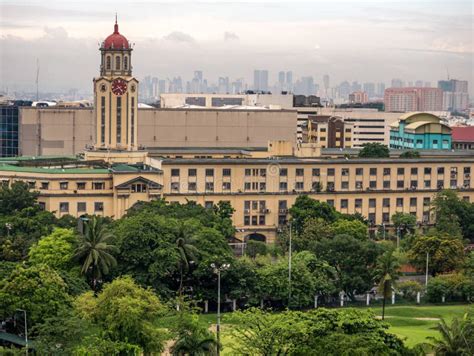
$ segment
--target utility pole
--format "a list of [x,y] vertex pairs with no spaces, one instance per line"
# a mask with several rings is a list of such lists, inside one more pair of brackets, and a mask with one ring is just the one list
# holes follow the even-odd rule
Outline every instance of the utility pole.
[[226,270],[230,267],[230,264],[223,264],[219,266],[218,264],[213,263],[212,262],[211,267],[212,268],[214,273],[216,273],[218,278],[217,309],[217,322],[216,326],[217,342],[218,343],[217,348],[217,356],[221,355],[220,354],[220,317],[221,295],[221,271]]
[[426,268],[425,283],[425,287],[427,288],[429,273],[428,275],[429,267],[429,252],[427,252],[426,257]]

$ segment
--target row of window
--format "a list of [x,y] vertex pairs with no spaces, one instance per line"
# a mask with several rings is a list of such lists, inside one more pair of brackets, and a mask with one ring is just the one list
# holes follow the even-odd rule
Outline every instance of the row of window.
[[[266,177],[267,172],[265,168],[246,168],[244,172],[246,177],[254,176],[255,177]],[[434,170],[432,167],[424,167],[422,170],[417,167],[411,167],[409,171],[411,175],[418,175],[419,172],[423,172],[424,175],[431,175]],[[390,176],[395,170],[389,167],[382,168],[383,176]],[[205,168],[205,177],[214,177],[215,170],[211,168]],[[321,176],[322,172],[321,168],[311,168],[312,176]],[[336,168],[326,168],[326,176],[336,176]],[[191,167],[188,171],[188,177],[197,177],[197,169]],[[295,168],[295,176],[304,176],[305,172],[305,168]],[[180,169],[176,168],[171,169],[171,177],[180,177]],[[231,176],[231,168],[224,168],[222,171],[222,176],[227,177]],[[288,168],[279,168],[279,176],[288,176]],[[364,168],[359,167],[355,169],[355,175],[360,176],[364,175]],[[376,176],[378,172],[378,168],[374,167],[369,169],[369,176]],[[340,174],[343,176],[348,176],[350,172],[350,168],[341,168]],[[436,171],[438,175],[445,175],[445,167],[437,167]],[[405,175],[405,169],[403,166],[396,169],[397,175]],[[450,175],[458,175],[458,167],[450,167]],[[465,176],[469,176],[471,172],[471,167],[463,167],[463,172]]]
[[[69,213],[70,209],[70,203],[68,202],[60,202],[59,205],[59,209],[60,213]],[[83,212],[87,212],[87,203],[85,202],[77,202],[77,212],[79,213]],[[102,202],[94,202],[94,212],[103,212],[104,210],[104,203]],[[41,202],[40,205],[41,207]]]
[[[70,182],[64,181],[60,182],[59,183],[59,189],[62,190],[74,189],[77,190],[83,190],[88,189],[89,185],[85,182],[77,182],[76,181],[75,186],[71,186]],[[91,186],[91,189],[96,190],[104,190],[105,188],[105,182],[92,182]],[[50,187],[50,182],[40,182],[40,184],[39,188],[42,190],[48,190]],[[28,181],[30,188],[36,188],[36,181]]]
[[[115,70],[121,70],[121,61],[122,63],[120,56],[116,56],[115,59]],[[112,66],[112,58],[111,56],[107,56],[106,59],[106,68],[107,70],[111,70]],[[128,60],[128,56],[124,56],[123,59],[123,70],[128,70],[129,65]]]

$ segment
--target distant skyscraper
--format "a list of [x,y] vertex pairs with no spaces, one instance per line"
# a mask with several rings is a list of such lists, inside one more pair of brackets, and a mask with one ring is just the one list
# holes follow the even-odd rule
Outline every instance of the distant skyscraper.
[[391,83],[391,87],[394,88],[399,88],[404,87],[404,83],[401,79],[395,78],[393,79],[392,79]]
[[362,88],[361,83],[360,85],[357,81],[353,81],[355,82],[352,82],[351,90],[352,92],[361,91]]
[[295,85],[294,92],[299,95],[315,95],[316,93],[316,87],[314,83],[314,80],[312,76],[305,76],[300,78]]
[[415,82],[415,86],[418,87],[423,87],[423,82],[422,80],[418,80]]
[[367,94],[368,98],[372,98],[375,97],[375,84],[370,82],[363,84],[363,91]]
[[285,73],[284,71],[280,71],[278,74],[278,83],[283,87],[285,83]]
[[424,87],[428,87],[426,88],[432,87],[431,84],[431,82],[425,82],[424,85]]
[[254,70],[254,88],[255,90],[268,91],[268,70]]
[[384,96],[385,87],[385,83],[379,82],[381,83],[377,83],[377,87],[376,92],[377,96],[381,98]]
[[292,71],[287,71],[286,74],[286,89],[289,91],[293,91],[293,75]]
[[459,80],[452,79],[450,80],[442,80],[438,81],[438,86],[443,92],[443,110],[454,111],[461,111],[466,110],[469,106],[468,82]]
[[443,93],[441,89],[435,88],[418,88],[408,87],[406,88],[390,88],[385,90],[384,99],[385,111],[390,112],[426,111],[441,111],[443,102]]
[[325,74],[323,77],[324,93],[324,95],[327,99],[328,95],[328,91],[330,86],[330,78],[328,74]]
[[229,93],[229,78],[227,77],[219,77],[218,80],[218,93],[221,94],[225,94]]
[[349,95],[349,101],[350,103],[354,103],[363,104],[368,102],[368,94],[362,91],[357,91],[359,92],[354,92],[350,94]]
[[344,99],[347,99],[348,97],[348,96],[352,90],[351,91],[351,86],[349,82],[345,81],[339,85],[339,96]]

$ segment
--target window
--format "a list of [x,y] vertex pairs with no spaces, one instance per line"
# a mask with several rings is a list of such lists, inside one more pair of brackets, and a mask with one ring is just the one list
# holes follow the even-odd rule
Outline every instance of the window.
[[82,190],[86,189],[86,182],[77,182],[77,190]]
[[262,177],[266,177],[266,169],[260,169],[260,176]]
[[348,189],[349,187],[349,182],[345,181],[344,181],[342,182],[341,183],[341,189]]
[[124,70],[128,70],[128,57],[126,56],[124,56],[123,61],[123,66]]
[[77,212],[85,212],[86,210],[86,202],[78,202],[77,205]]
[[375,224],[375,213],[369,213],[368,215],[368,219],[371,224]]
[[111,68],[111,56],[107,56],[106,59],[106,69],[110,70]]
[[120,70],[120,63],[121,65],[120,60],[120,56],[116,56],[115,61],[116,66],[116,70]]
[[104,190],[105,188],[105,183],[103,182],[93,182],[93,189],[96,190]]
[[388,223],[390,219],[390,214],[386,212],[382,213],[382,222],[384,223]]
[[250,201],[244,201],[244,213],[249,213],[250,207]]
[[205,190],[208,191],[214,191],[214,182],[206,182],[205,185]]
[[412,207],[416,207],[417,205],[417,199],[416,197],[412,197],[411,199],[410,197],[410,206]]
[[358,191],[359,190],[363,189],[363,182],[361,181],[356,181],[355,183],[355,187]]
[[374,189],[378,188],[377,187],[377,181],[370,181],[369,184],[369,188]]
[[312,171],[312,176],[316,176],[319,177],[320,175],[320,169],[318,168],[313,168]]
[[424,197],[423,200],[423,206],[429,206],[430,204],[430,198],[428,197]]
[[457,187],[457,181],[456,179],[452,179],[451,181],[450,179],[450,188],[452,189],[456,189]]
[[36,184],[36,181],[28,181],[28,186],[30,189],[34,189]]
[[279,186],[280,191],[287,191],[287,182],[281,182],[280,181]]
[[279,215],[278,218],[278,224],[279,226],[286,225],[287,223],[287,215]]
[[342,168],[341,172],[342,176],[348,176],[349,174],[349,169],[347,168]]
[[451,167],[450,170],[451,176],[456,176],[457,174],[457,167]]
[[386,176],[391,174],[391,169],[389,168],[384,168],[383,171],[383,175]]
[[396,207],[403,207],[404,203],[404,198],[398,197],[400,198],[396,198]]
[[383,184],[383,189],[390,189],[391,182],[389,181],[384,181]]
[[222,184],[222,188],[223,190],[227,190],[227,191],[231,190],[231,182],[223,182]]
[[44,190],[48,190],[49,188],[49,182],[41,182],[41,184],[40,189]]
[[348,208],[348,199],[341,199],[341,209],[345,209]]
[[196,182],[188,182],[188,191],[195,191],[197,190],[197,186]]
[[383,207],[390,207],[390,198],[383,198]]
[[397,183],[397,188],[399,189],[403,189],[404,187],[404,181],[402,180],[398,180]]
[[418,181],[414,180],[413,179],[410,183],[410,188],[412,189],[416,189],[418,186]]
[[424,188],[429,188],[427,189],[431,188],[431,180],[425,180],[424,183]]
[[143,183],[136,183],[138,184],[133,184],[131,185],[131,189],[132,193],[142,193],[147,191],[147,185]]
[[212,201],[205,201],[204,206],[207,209],[212,209],[214,205]]
[[334,207],[334,200],[332,199],[328,199],[327,202],[328,205],[332,207]]
[[469,167],[464,167],[463,171],[464,173],[464,175],[470,175],[471,171],[471,168]]
[[171,176],[174,177],[179,177],[180,175],[180,170],[178,169],[172,169],[171,172]]
[[304,169],[302,168],[296,168],[296,176],[304,176]]
[[355,200],[355,205],[354,205],[356,209],[361,208],[362,208],[362,199],[358,198],[356,199]]
[[376,206],[376,199],[372,198],[370,199],[369,200],[369,208],[375,208]]
[[417,175],[418,173],[418,168],[414,167],[412,167],[411,170],[411,175]]
[[404,175],[405,169],[403,168],[397,168],[397,174],[400,175]]
[[438,167],[437,170],[438,175],[442,175],[446,172],[445,171],[444,167]]
[[465,179],[463,182],[463,188],[467,189],[470,188],[470,181],[469,179]]
[[252,201],[252,210],[257,210],[258,208],[258,201]]
[[[197,169],[188,169],[188,177],[196,177],[197,175]],[[178,174],[179,176],[179,171]]]
[[244,225],[250,225],[250,216],[244,216]]
[[331,192],[335,190],[335,186],[334,182],[328,182],[327,185],[327,191]]
[[327,171],[327,176],[334,176],[335,174],[335,169],[333,168],[328,168]]
[[357,176],[358,175],[363,175],[363,168],[356,168],[355,172]]
[[39,208],[39,209],[43,211],[46,210],[46,206],[45,202],[38,202]]
[[438,180],[437,183],[437,189],[443,189],[444,187],[444,180]]
[[257,225],[258,219],[257,221],[257,216],[252,216],[251,219],[252,225]]
[[370,168],[369,172],[371,176],[372,175],[377,175],[377,168]]
[[303,190],[304,188],[304,182],[295,182],[295,190]]
[[205,172],[205,176],[208,177],[213,177],[214,175],[214,169],[206,169]]
[[430,212],[428,211],[424,211],[423,213],[422,222],[424,223],[428,223],[430,220]]
[[230,177],[231,175],[231,169],[229,168],[224,168],[222,172],[222,175],[225,177]]
[[244,185],[244,190],[247,191],[251,190],[251,183],[249,182],[245,182]]
[[59,209],[61,213],[68,213],[69,211],[69,203],[67,202],[60,202],[59,205]]
[[259,225],[264,225],[266,224],[265,219],[266,218],[265,215],[260,215],[259,218]]
[[285,178],[288,174],[288,169],[286,168],[280,168],[280,176],[282,177],[284,176]]
[[425,167],[424,170],[424,174],[426,175],[430,175],[432,170],[431,169],[430,167]]
[[61,190],[67,190],[68,188],[68,182],[60,182],[59,185]]
[[171,191],[174,192],[179,192],[179,182],[171,182]]
[[[286,214],[287,206],[287,201],[285,200],[279,200],[278,205],[280,212],[285,212]],[[283,210],[285,211],[282,211]]]
[[246,168],[245,171],[245,176],[251,176],[251,169]]
[[264,182],[259,182],[259,191],[265,191],[266,189],[266,183]]

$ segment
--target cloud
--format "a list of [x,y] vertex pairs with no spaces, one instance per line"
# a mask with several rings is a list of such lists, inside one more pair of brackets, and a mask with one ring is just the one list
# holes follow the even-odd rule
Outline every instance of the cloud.
[[226,41],[239,40],[239,36],[236,34],[232,32],[227,32],[227,30],[224,34],[224,40]]
[[196,41],[192,36],[186,33],[178,31],[174,31],[163,37],[164,40],[181,43],[195,43]]
[[44,27],[45,38],[54,39],[63,39],[68,38],[68,34],[66,30],[62,27]]

